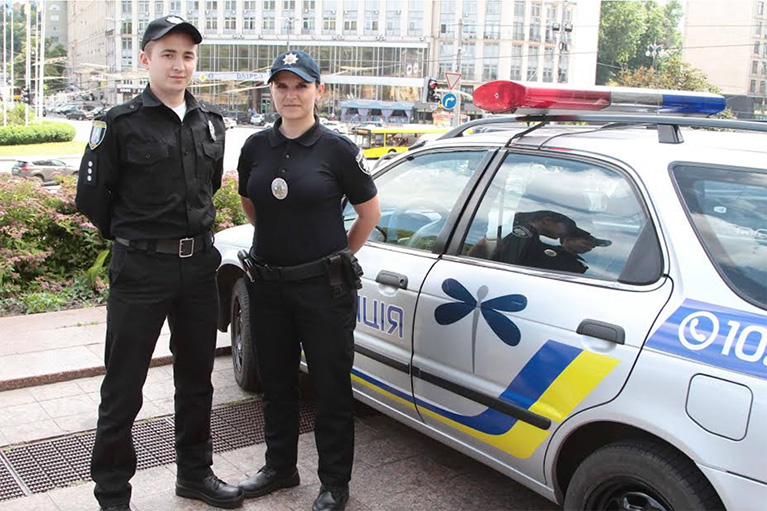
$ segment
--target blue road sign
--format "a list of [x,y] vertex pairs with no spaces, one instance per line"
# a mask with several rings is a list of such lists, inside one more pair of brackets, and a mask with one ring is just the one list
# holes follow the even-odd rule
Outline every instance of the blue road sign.
[[447,110],[452,110],[456,106],[457,102],[457,97],[455,93],[450,92],[443,95],[441,102],[442,106]]

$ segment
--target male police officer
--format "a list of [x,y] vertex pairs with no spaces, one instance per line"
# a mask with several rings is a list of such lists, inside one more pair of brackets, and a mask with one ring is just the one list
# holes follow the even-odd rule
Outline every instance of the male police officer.
[[76,205],[99,228],[103,236],[114,240],[110,270],[105,359],[106,373],[101,389],[101,403],[91,467],[95,495],[103,509],[128,510],[132,487],[129,482],[136,469],[136,458],[130,427],[142,405],[142,389],[158,336],[166,317],[170,324],[175,386],[175,441],[177,469],[176,495],[202,500],[213,506],[231,508],[242,504],[242,491],[218,479],[212,472],[212,445],[210,427],[212,393],[211,376],[216,340],[217,301],[215,275],[221,256],[212,245],[211,229],[215,215],[212,196],[221,185],[225,127],[220,112],[198,101],[186,90],[197,63],[197,46],[203,38],[196,28],[175,15],[151,21],[142,39],[140,61],[149,73],[149,84],[143,93],[129,102],[111,109],[102,120],[95,120],[79,173]]
[[517,213],[514,219],[512,231],[502,239],[491,255],[490,259],[503,262],[533,267],[540,267],[540,261],[546,256],[542,253],[548,246],[540,240],[540,235],[553,239],[558,239],[576,228],[574,221],[565,215],[547,210],[540,210],[531,212]]
[[540,264],[538,267],[572,273],[578,273],[583,274],[588,270],[588,266],[585,260],[581,255],[589,252],[597,247],[606,247],[611,245],[611,241],[594,237],[591,233],[580,228],[576,228],[560,238],[560,246],[547,247],[543,252],[546,257],[540,259]]

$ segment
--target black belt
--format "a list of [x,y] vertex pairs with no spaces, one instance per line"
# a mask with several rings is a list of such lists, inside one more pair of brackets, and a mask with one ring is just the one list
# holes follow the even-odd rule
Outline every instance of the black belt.
[[115,236],[115,241],[131,249],[167,254],[175,254],[182,258],[190,257],[198,252],[204,251],[210,247],[213,243],[213,236],[210,232],[199,236],[180,239],[165,239],[129,240]]
[[254,269],[256,274],[255,278],[268,281],[298,281],[320,276],[326,275],[332,263],[336,258],[334,253],[333,255],[298,265],[290,266],[275,266],[255,261]]

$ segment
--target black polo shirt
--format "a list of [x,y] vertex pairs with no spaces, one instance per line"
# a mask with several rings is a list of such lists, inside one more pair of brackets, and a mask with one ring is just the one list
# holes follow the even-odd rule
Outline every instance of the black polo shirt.
[[[299,264],[321,258],[346,247],[348,243],[343,221],[341,205],[342,197],[346,196],[352,204],[359,204],[374,198],[377,192],[373,180],[362,162],[360,149],[347,138],[323,127],[317,118],[313,127],[296,139],[288,139],[279,130],[281,118],[273,127],[250,136],[243,146],[238,165],[240,195],[250,198],[255,207],[256,217],[254,244],[256,256],[267,263],[283,266]],[[272,181],[281,176],[288,184],[288,194],[280,200],[272,193]]]
[[212,197],[221,185],[223,166],[225,127],[221,114],[213,107],[200,103],[188,92],[185,97],[187,108],[184,120],[158,99],[147,86],[143,93],[129,102],[110,109],[105,116],[94,121],[89,144],[85,151],[78,174],[77,206],[101,231],[106,238],[120,237],[131,240],[156,239],[176,239],[203,234],[211,230],[216,215]]

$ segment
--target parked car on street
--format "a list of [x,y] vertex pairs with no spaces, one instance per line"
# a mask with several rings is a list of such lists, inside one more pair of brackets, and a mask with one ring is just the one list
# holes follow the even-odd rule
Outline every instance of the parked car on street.
[[66,114],[66,118],[72,120],[84,120],[88,119],[88,112],[82,109],[75,109],[69,110]]
[[54,183],[56,176],[76,175],[78,171],[76,167],[69,165],[62,161],[57,159],[46,159],[37,159],[33,161],[21,160],[16,161],[11,170],[12,175],[30,179],[38,179],[43,183]]
[[225,126],[227,130],[233,128],[237,126],[237,120],[231,117],[225,116],[223,118]]
[[[767,499],[767,201],[767,126],[763,123],[704,118],[725,108],[724,97],[706,93],[598,88],[580,89],[497,81],[474,90],[474,105],[498,116],[469,122],[426,144],[384,162],[374,175],[383,215],[357,256],[365,272],[358,299],[352,379],[357,399],[486,464],[570,510],[762,510]],[[237,251],[251,246],[253,227],[239,226],[217,233],[215,244],[223,256],[218,275],[221,309],[218,328],[231,331],[234,375],[244,389],[260,388],[252,337],[260,333],[248,323],[249,300]],[[342,204],[347,230],[357,217],[352,205]]]

